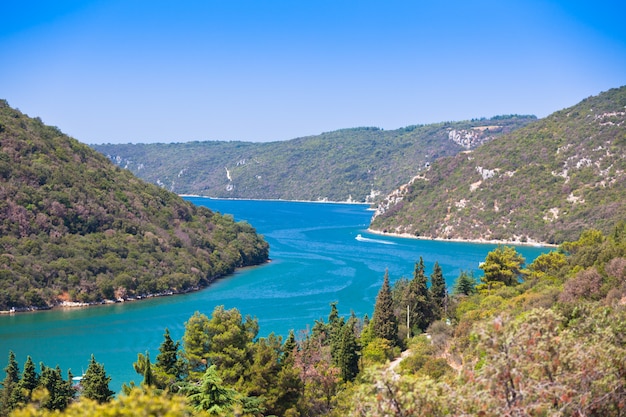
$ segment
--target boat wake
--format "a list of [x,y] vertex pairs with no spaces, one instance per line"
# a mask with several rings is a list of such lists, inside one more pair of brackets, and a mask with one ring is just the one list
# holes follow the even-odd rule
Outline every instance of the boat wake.
[[358,241],[365,242],[374,243],[378,243],[390,245],[395,245],[396,243],[389,241],[385,240],[368,238],[364,237],[360,234],[358,234],[355,239]]

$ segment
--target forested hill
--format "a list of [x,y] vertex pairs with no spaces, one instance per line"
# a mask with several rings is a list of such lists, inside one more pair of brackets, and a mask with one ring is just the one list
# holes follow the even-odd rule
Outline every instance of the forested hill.
[[204,286],[215,278],[231,272],[237,267],[264,262],[268,257],[268,245],[248,223],[235,223],[232,219],[192,205],[174,194],[138,179],[128,171],[117,167],[96,151],[63,134],[58,128],[46,126],[38,119],[33,119],[12,108],[2,99],[0,109],[0,309],[52,306],[63,301],[91,302],[153,294],[185,291]]
[[391,194],[379,207],[371,225],[374,230],[434,238],[447,238],[534,241],[556,243],[576,239],[584,229],[593,228],[609,233],[619,221],[626,219],[626,87],[620,87],[586,99],[574,106],[557,112],[544,119],[488,143],[471,152],[464,152],[454,157],[441,159],[406,185]]
[[347,201],[367,202],[379,199],[410,179],[412,175],[439,157],[457,154],[536,120],[535,116],[519,116],[515,115],[460,122],[451,122],[409,127],[387,131],[376,128],[360,128],[346,129],[280,142],[261,143],[216,141],[160,144],[94,145],[95,149],[110,157],[114,162],[148,181],[180,194],[194,194],[225,198],[236,198]]

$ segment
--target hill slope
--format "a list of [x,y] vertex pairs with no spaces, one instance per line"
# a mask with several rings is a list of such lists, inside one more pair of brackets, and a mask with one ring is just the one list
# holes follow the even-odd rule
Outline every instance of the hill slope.
[[575,240],[584,229],[594,227],[608,234],[619,220],[626,218],[626,86],[587,99],[572,107],[559,111],[540,121],[490,142],[473,151],[436,161],[430,169],[393,193],[379,206],[370,228],[382,232],[403,233],[431,238],[446,238],[531,241],[558,243],[568,240]]
[[231,272],[237,267],[264,262],[268,256],[268,245],[251,226],[194,206],[162,188],[141,181],[128,172],[117,167],[96,151],[63,134],[55,127],[46,126],[38,119],[32,119],[9,107],[5,100],[0,102],[0,309],[53,306],[63,300],[88,302],[158,293],[186,291],[206,285],[215,278]]
[[376,128],[363,128],[345,129],[281,142],[261,143],[215,141],[165,144],[94,145],[95,149],[110,157],[116,163],[130,170],[138,176],[180,194],[194,194],[225,198],[235,198],[348,201],[373,201],[376,195],[383,196],[410,179],[410,175],[439,157],[455,154],[466,149],[472,149],[478,145],[536,120],[535,116],[501,116],[490,119],[407,127],[402,129],[387,131]]

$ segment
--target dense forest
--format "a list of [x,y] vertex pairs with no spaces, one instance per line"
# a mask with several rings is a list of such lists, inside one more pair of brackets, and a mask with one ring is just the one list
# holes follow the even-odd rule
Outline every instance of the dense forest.
[[248,223],[235,223],[232,218],[189,203],[172,193],[136,178],[128,171],[117,167],[96,151],[63,134],[58,128],[44,125],[39,119],[30,118],[9,106],[5,100],[0,102],[0,310],[35,308],[46,308],[64,302],[89,303],[192,290],[206,285],[216,278],[232,272],[235,268],[265,262],[268,257],[268,245]]
[[438,158],[470,149],[535,121],[535,116],[510,115],[468,121],[412,126],[394,130],[384,130],[373,127],[351,128],[286,141],[263,143],[213,141],[161,144],[105,144],[92,146],[122,167],[128,169],[139,177],[179,194],[192,194],[220,198],[235,198],[372,202],[378,200],[411,178],[416,173]]
[[372,230],[406,234],[430,238],[448,238],[546,242],[555,244],[574,239],[589,226],[607,233],[626,216],[626,86],[588,98],[576,105],[557,112],[532,124],[489,142],[470,152],[465,152],[453,157],[439,159],[410,182],[391,194],[379,207],[371,225]]
[[163,416],[493,416],[622,416],[626,405],[626,225],[623,221],[610,235],[587,229],[578,240],[563,243],[557,250],[541,255],[530,264],[512,247],[500,246],[489,253],[481,267],[484,273],[479,279],[462,272],[449,292],[437,263],[427,272],[421,259],[416,263],[413,277],[397,277],[392,284],[386,274],[375,303],[373,318],[341,314],[336,303],[331,303],[328,317],[317,320],[309,330],[291,334],[285,339],[273,334],[259,338],[257,319],[242,316],[238,310],[217,306],[210,317],[198,312],[189,318],[181,341],[174,341],[166,328],[156,358],[140,351],[134,366],[139,383],[129,382],[117,398],[113,398],[104,367],[92,357],[81,385],[68,390],[69,379],[62,379],[60,371],[42,365],[38,373],[29,357],[21,372],[11,353],[0,393],[0,415],[25,416],[121,416],[140,415]]

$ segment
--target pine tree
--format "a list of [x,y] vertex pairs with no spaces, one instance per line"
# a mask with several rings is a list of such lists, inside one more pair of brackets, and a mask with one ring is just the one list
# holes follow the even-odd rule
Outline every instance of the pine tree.
[[6,416],[15,407],[11,400],[13,392],[20,379],[19,365],[18,364],[14,352],[10,350],[7,367],[3,370],[7,373],[2,383],[2,389],[0,397],[0,416]]
[[389,281],[388,270],[385,271],[384,280],[381,288],[379,291],[374,308],[374,313],[372,321],[374,336],[389,340],[393,345],[397,345],[398,341],[397,339],[398,327],[397,319],[393,310],[393,302]]
[[39,382],[39,386],[44,388],[48,391],[48,396],[42,404],[42,407],[51,410],[65,410],[73,398],[74,391],[71,385],[71,379],[67,381],[63,380],[61,368],[57,366],[55,369],[48,367],[41,363],[41,374]]
[[178,353],[180,345],[180,342],[174,342],[171,337],[168,329],[166,327],[163,341],[159,348],[159,353],[156,359],[156,366],[169,375],[171,375],[178,379],[181,373],[180,364]]
[[444,308],[444,304],[446,300],[447,292],[445,280],[443,276],[442,270],[437,261],[435,263],[433,268],[433,272],[430,277],[431,281],[431,285],[429,290],[433,304],[433,311],[437,316],[441,317],[443,313]]
[[39,381],[39,377],[36,372],[36,367],[30,356],[28,356],[24,366],[22,377],[17,384],[15,389],[13,390],[10,402],[13,407],[30,402],[32,392],[38,385]]
[[225,386],[222,380],[219,376],[215,366],[209,366],[205,372],[199,385],[195,383],[188,383],[183,385],[180,390],[181,393],[185,394],[196,411],[205,411],[210,415],[225,415],[232,410],[236,398],[237,392]]
[[296,349],[297,345],[294,332],[293,330],[290,330],[288,336],[283,345],[282,352],[283,352],[281,360],[283,363],[287,361],[293,355],[294,349]]
[[456,281],[453,288],[453,293],[456,295],[464,295],[468,296],[476,292],[476,281],[472,272],[471,274],[464,271],[462,271]]
[[115,392],[109,389],[109,385],[111,378],[107,376],[103,365],[96,362],[93,354],[92,353],[88,368],[81,381],[82,391],[82,396],[86,398],[94,400],[100,403],[108,402],[114,396]]
[[206,370],[208,362],[209,342],[208,326],[209,320],[207,316],[197,311],[196,311],[185,324],[185,331],[183,337],[183,343],[184,355],[189,368],[189,372],[195,373],[203,375]]

